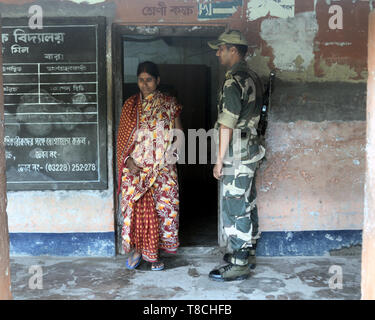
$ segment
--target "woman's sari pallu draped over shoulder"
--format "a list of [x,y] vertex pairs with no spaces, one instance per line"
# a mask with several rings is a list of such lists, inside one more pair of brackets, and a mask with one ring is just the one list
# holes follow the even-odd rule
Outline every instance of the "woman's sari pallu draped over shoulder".
[[[171,149],[173,135],[171,133],[174,126],[174,120],[179,114],[182,108],[176,101],[176,99],[165,95],[157,91],[142,101],[140,94],[130,97],[124,104],[121,114],[117,142],[117,165],[119,176],[118,194],[121,190],[121,209],[123,218],[122,237],[123,250],[127,253],[133,248],[142,253],[143,259],[150,262],[158,261],[158,248],[172,253],[176,252],[179,245],[178,234],[178,216],[179,204],[176,165],[168,164],[165,157]],[[135,175],[130,172],[124,162],[129,155],[141,169],[139,173]]]

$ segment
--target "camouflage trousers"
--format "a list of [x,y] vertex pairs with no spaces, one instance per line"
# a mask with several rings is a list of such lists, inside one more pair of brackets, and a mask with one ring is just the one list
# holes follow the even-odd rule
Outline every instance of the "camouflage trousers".
[[222,216],[224,231],[228,238],[229,243],[234,252],[243,248],[250,248],[255,252],[256,244],[260,236],[258,220],[258,211],[256,203],[256,195],[255,176],[259,161],[258,162],[247,164],[240,163],[234,166],[225,164],[223,170],[224,175],[221,180]]

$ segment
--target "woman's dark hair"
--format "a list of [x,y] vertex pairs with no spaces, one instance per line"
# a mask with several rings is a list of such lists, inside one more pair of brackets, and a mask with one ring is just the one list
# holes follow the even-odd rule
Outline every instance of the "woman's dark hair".
[[160,76],[158,68],[156,64],[150,61],[146,61],[139,64],[137,70],[137,75],[138,77],[141,73],[145,72],[149,74],[155,78],[156,79]]

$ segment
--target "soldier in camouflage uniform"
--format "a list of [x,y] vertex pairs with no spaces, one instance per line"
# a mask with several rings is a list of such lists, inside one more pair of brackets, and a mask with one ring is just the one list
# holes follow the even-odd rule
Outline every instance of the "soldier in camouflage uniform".
[[256,202],[255,174],[260,160],[265,156],[265,149],[259,142],[257,131],[263,100],[263,86],[257,74],[249,69],[244,57],[248,49],[247,41],[239,31],[231,30],[221,34],[218,40],[209,42],[211,48],[216,49],[221,64],[229,69],[226,74],[224,83],[219,94],[218,111],[218,118],[214,128],[219,129],[219,150],[217,162],[214,169],[214,175],[221,183],[222,214],[223,226],[233,253],[227,253],[223,258],[228,264],[222,267],[212,270],[209,275],[212,280],[225,281],[246,279],[250,273],[250,267],[255,265],[255,255],[256,243],[260,236],[258,224],[258,215]]

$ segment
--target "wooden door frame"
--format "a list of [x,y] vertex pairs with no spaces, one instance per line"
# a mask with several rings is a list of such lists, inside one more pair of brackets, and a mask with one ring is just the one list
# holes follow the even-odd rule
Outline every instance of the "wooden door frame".
[[[192,25],[182,24],[171,25],[157,24],[119,24],[113,23],[111,30],[112,56],[112,61],[113,101],[112,115],[113,123],[112,127],[113,131],[113,153],[114,191],[115,211],[114,215],[115,223],[115,233],[116,253],[123,254],[122,248],[119,244],[120,242],[121,232],[118,221],[119,213],[119,201],[116,190],[117,186],[116,155],[116,121],[118,121],[115,111],[122,107],[123,103],[122,99],[123,95],[123,45],[122,36],[131,36],[142,35],[147,36],[174,37],[178,36],[195,38],[200,37],[216,37],[226,29],[228,28],[228,23],[218,24],[196,24]],[[220,211],[220,195],[218,198],[218,244],[223,247],[222,225]]]

